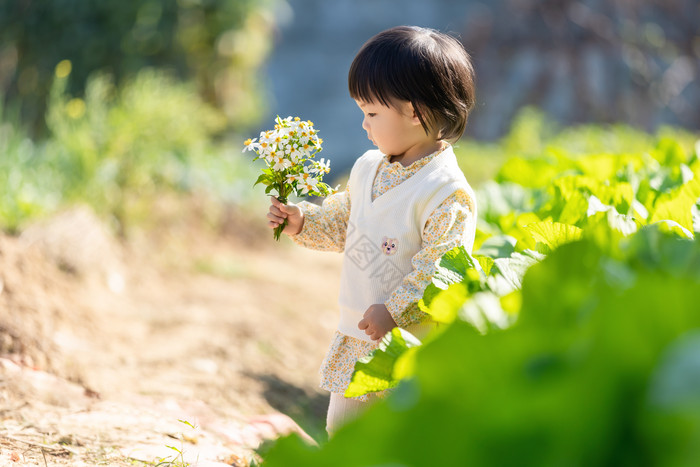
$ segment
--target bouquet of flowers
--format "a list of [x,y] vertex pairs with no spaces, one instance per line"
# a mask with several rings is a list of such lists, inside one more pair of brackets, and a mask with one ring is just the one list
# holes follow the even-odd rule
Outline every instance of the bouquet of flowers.
[[[327,196],[335,191],[328,185],[322,182],[323,175],[330,172],[330,162],[323,159],[319,161],[312,160],[318,152],[322,151],[322,140],[310,121],[303,121],[298,117],[288,117],[284,119],[276,116],[274,130],[265,131],[261,132],[259,138],[248,139],[244,143],[244,151],[249,150],[257,154],[254,160],[264,159],[267,166],[254,185],[261,183],[266,186],[265,193],[269,193],[274,190],[279,201],[286,204],[290,195],[294,194],[299,197],[310,196]],[[278,240],[287,222],[275,228],[274,238]]]

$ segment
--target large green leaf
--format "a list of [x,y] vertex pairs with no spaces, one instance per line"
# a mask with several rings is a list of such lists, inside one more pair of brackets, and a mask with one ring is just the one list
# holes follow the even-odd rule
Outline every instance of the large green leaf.
[[475,268],[475,263],[467,251],[464,247],[456,247],[446,253],[436,262],[436,270],[433,276],[433,282],[440,287],[443,288],[450,284],[462,281],[465,277],[470,269]]
[[651,211],[650,224],[662,220],[668,220],[675,221],[686,229],[692,231],[694,230],[693,221],[693,207],[696,206],[700,198],[700,177],[696,177],[673,192],[659,196]]
[[488,288],[498,296],[504,296],[522,287],[522,281],[528,269],[538,262],[544,259],[544,255],[532,250],[525,250],[519,253],[513,253],[509,258],[499,258],[494,261],[494,266],[491,270],[491,273],[486,280]]
[[526,228],[533,236],[537,242],[542,244],[546,247],[546,251],[551,251],[566,243],[578,240],[582,237],[582,229],[572,225],[549,221],[544,221],[527,225]]
[[[399,379],[395,373],[395,369],[398,361],[410,348],[420,345],[420,341],[404,329],[394,327],[382,340],[378,348],[369,355],[357,361],[351,381],[345,393],[345,397],[358,397],[369,393],[383,391],[398,385]],[[401,378],[407,375],[402,371]]]
[[478,255],[487,256],[491,258],[508,257],[515,251],[515,246],[517,241],[514,237],[507,235],[499,235],[497,236],[492,236],[485,241],[475,253]]
[[419,308],[426,313],[430,315],[432,319],[440,323],[449,323],[455,320],[462,306],[465,302],[473,293],[469,289],[468,285],[462,282],[450,284],[446,289],[439,291],[429,298],[425,296],[419,303]]

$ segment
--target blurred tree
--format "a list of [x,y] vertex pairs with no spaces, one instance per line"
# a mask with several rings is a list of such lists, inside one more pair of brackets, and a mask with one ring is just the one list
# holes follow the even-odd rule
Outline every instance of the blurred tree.
[[22,119],[31,126],[35,134],[45,131],[44,115],[56,65],[64,60],[70,61],[68,91],[73,95],[82,95],[89,75],[96,71],[112,74],[117,85],[144,67],[164,68],[182,79],[196,81],[199,92],[206,100],[222,109],[233,126],[256,120],[260,113],[260,81],[257,70],[267,55],[271,45],[272,15],[269,11],[276,0],[51,0],[5,0],[0,3],[0,90],[6,103],[13,102],[20,107]]

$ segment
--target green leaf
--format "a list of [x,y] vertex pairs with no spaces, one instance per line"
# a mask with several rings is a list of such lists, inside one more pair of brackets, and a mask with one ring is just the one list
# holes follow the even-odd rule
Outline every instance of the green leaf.
[[430,306],[435,297],[445,289],[440,288],[431,282],[426,288],[421,299],[419,301],[417,305],[420,310],[426,313],[428,313]]
[[494,264],[494,260],[490,257],[481,255],[475,255],[474,257],[478,262],[484,272],[487,276],[490,275],[492,268]]
[[474,326],[476,330],[483,334],[499,329],[506,329],[514,322],[515,316],[505,311],[501,305],[500,297],[489,291],[478,292],[472,296],[463,305],[459,311],[459,315],[460,319]]
[[687,161],[687,157],[683,148],[676,140],[668,137],[662,137],[659,141],[655,150],[651,151],[652,156],[662,164],[667,167],[675,167]]
[[449,285],[463,280],[467,274],[467,270],[475,268],[475,263],[467,251],[463,246],[459,246],[445,253],[436,263],[436,270],[433,276],[433,283],[443,289]]
[[544,221],[527,225],[525,228],[530,232],[537,242],[544,244],[550,251],[554,250],[560,246],[567,243],[578,240],[582,237],[582,229],[573,225],[565,224],[549,221]]
[[268,185],[272,182],[269,180],[269,176],[267,174],[263,173],[264,174],[260,175],[256,181],[253,186],[255,186],[258,184],[263,183],[266,185]]
[[501,306],[505,312],[515,316],[519,313],[522,307],[522,294],[520,290],[515,290],[499,298]]
[[[382,340],[378,348],[373,351],[370,355],[361,359],[356,362],[352,379],[345,393],[345,397],[356,397],[370,393],[382,391],[396,386],[400,380],[395,377],[395,367],[399,359],[403,355],[411,348],[420,345],[420,341],[404,329],[394,327]],[[406,367],[402,365],[401,370],[402,377],[406,375]]]
[[621,167],[621,156],[617,154],[592,154],[583,157],[575,162],[576,164],[585,175],[604,180],[613,178]]
[[455,320],[460,309],[471,294],[466,283],[460,282],[451,284],[445,289],[438,292],[432,297],[429,303],[424,302],[420,307],[422,311],[431,315],[432,319],[441,323],[449,323]]
[[197,429],[197,426],[194,425],[190,422],[186,420],[182,419],[178,419],[179,422],[184,424],[194,429]]
[[483,243],[476,253],[480,256],[485,256],[493,258],[508,257],[515,251],[515,247],[517,240],[513,237],[509,235],[499,235],[490,237],[485,241]]
[[566,201],[558,217],[558,222],[565,224],[575,224],[580,220],[586,217],[589,204],[588,197],[581,191],[574,191]]
[[676,222],[688,230],[693,231],[693,207],[697,204],[700,197],[700,177],[695,177],[694,179],[670,193],[664,194],[658,197],[651,211],[649,222],[652,223],[662,220],[671,220]]
[[661,220],[650,224],[658,227],[660,231],[667,233],[671,233],[683,238],[691,239],[694,238],[694,233],[690,231],[678,223],[674,221],[670,220]]
[[508,258],[500,258],[495,260],[491,275],[487,278],[486,282],[490,290],[499,296],[505,296],[522,287],[522,280],[529,268],[538,262],[544,259],[544,255],[532,250],[525,250],[520,253],[514,253]]

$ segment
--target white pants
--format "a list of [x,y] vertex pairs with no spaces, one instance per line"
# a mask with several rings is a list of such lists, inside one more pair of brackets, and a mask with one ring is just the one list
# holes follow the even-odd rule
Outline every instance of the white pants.
[[369,401],[364,402],[351,398],[345,398],[343,394],[339,393],[331,393],[326,423],[326,427],[329,437],[333,436],[341,426],[357,417],[371,404],[374,398],[371,394]]

